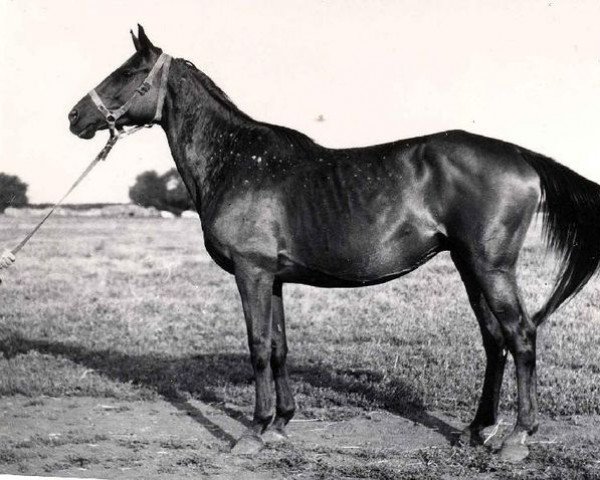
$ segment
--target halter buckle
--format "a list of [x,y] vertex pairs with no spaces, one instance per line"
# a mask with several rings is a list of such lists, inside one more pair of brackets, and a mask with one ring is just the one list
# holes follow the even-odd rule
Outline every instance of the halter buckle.
[[137,90],[140,95],[142,96],[146,93],[151,89],[151,85],[147,82],[143,82]]

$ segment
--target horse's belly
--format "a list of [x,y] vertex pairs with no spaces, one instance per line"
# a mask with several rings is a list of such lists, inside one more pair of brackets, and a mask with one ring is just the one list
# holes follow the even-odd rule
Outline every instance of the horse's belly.
[[[332,231],[322,232],[313,232],[307,231],[292,240],[293,249],[280,255],[281,270],[289,277],[296,276],[302,277],[308,275],[312,277],[323,275],[322,281],[332,283],[336,278],[344,286],[360,285],[377,283],[400,276],[413,270],[443,249],[442,239],[439,233],[422,225],[405,222],[389,228],[368,228],[358,223],[348,225],[336,235]],[[293,281],[304,281],[301,278]]]

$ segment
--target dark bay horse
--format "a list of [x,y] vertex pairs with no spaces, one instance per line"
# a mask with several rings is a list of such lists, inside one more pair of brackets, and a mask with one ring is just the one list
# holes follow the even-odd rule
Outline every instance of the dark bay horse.
[[[256,121],[240,111],[208,77],[184,59],[172,59],[152,44],[140,26],[137,38],[132,32],[136,53],[75,105],[69,115],[71,132],[86,139],[102,129],[156,123],[164,129],[176,164],[200,214],[206,248],[217,264],[235,277],[243,305],[256,388],[256,402],[252,427],[239,439],[233,451],[250,454],[261,449],[263,433],[285,436],[284,428],[294,414],[295,404],[288,381],[282,283],[291,282],[323,287],[358,287],[385,282],[410,272],[441,251],[449,251],[465,285],[482,334],[487,360],[483,390],[475,418],[462,435],[464,441],[481,441],[481,430],[497,422],[498,403],[507,350],[515,360],[518,392],[518,417],[514,429],[504,441],[501,455],[515,461],[528,455],[525,439],[537,429],[536,362],[536,328],[565,301],[577,293],[600,268],[600,187],[549,158],[512,144],[462,131],[450,131],[363,148],[335,149],[321,147],[297,131]],[[560,255],[561,269],[554,290],[541,310],[530,317],[520,297],[516,279],[517,259],[532,218],[543,205],[546,242]]]

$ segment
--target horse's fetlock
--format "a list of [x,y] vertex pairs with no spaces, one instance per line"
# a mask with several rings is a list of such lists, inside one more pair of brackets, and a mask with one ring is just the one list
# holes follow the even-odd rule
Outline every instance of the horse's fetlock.
[[289,405],[283,405],[277,406],[276,411],[277,418],[278,417],[282,418],[288,421],[294,416],[296,410],[296,406],[294,400],[293,402],[293,398]]
[[257,433],[262,433],[271,423],[274,417],[273,413],[266,414],[254,413],[253,423],[258,427],[259,432]]

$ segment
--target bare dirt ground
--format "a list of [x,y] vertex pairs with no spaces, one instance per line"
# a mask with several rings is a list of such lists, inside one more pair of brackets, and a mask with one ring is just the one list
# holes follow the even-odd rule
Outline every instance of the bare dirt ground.
[[[16,396],[0,399],[0,440],[4,446],[1,455],[14,457],[4,459],[2,473],[133,479],[196,478],[233,479],[328,478],[399,478],[391,472],[405,471],[424,478],[551,478],[538,469],[533,471],[531,462],[515,467],[498,464],[481,473],[464,471],[460,476],[438,475],[440,456],[453,448],[459,457],[462,449],[475,459],[486,447],[451,447],[451,436],[464,425],[456,419],[434,412],[427,414],[429,418],[417,421],[383,411],[373,411],[339,421],[299,418],[290,423],[288,444],[270,444],[255,458],[236,457],[229,453],[230,443],[243,432],[246,413],[229,406],[214,406],[194,400],[168,401],[124,401],[84,397],[66,398],[31,398]],[[600,440],[600,416],[576,416],[558,421],[543,418],[541,427],[531,448],[555,448],[596,443]],[[579,458],[574,461],[591,463],[582,478],[600,478],[600,464],[594,459]]]

